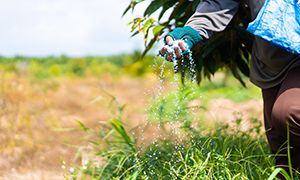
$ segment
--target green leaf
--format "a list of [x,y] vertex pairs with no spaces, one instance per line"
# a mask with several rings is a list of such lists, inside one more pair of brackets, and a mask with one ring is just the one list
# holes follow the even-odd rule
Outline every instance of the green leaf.
[[164,3],[163,6],[163,7],[159,15],[158,20],[162,20],[161,19],[166,12],[168,10],[172,7],[177,3],[177,0],[169,0],[169,1]]
[[131,28],[131,32],[132,32],[138,28],[138,31],[140,31],[141,24],[144,20],[145,19],[138,17],[140,18],[136,18],[132,20],[132,21],[127,24],[132,25]]
[[127,14],[130,9],[133,11],[134,11],[136,5],[144,1],[145,0],[131,0],[130,4],[127,6],[122,15],[122,17],[126,14]]
[[77,120],[77,122],[82,130],[86,132],[87,131],[91,128],[86,127],[84,123],[79,120]]
[[175,8],[171,14],[169,18],[169,22],[170,21],[173,19],[180,19],[184,13],[185,12],[186,12],[188,6],[189,6],[191,2],[187,1],[183,0],[185,1],[180,1],[175,7]]
[[250,74],[249,66],[248,63],[246,63],[242,57],[240,56],[242,55],[238,55],[238,57],[236,59],[237,66],[239,69],[245,76],[249,76]]
[[158,25],[154,27],[152,31],[152,32],[154,36],[158,34],[160,32],[165,28],[165,26],[159,25]]
[[136,151],[134,145],[134,143],[130,137],[127,133],[122,123],[119,119],[112,119],[111,122],[110,122],[115,131],[120,135],[126,144],[130,147],[132,151]]
[[122,15],[122,17],[131,9],[132,5],[131,2],[124,11]]
[[139,31],[136,30],[134,33],[132,33],[131,37],[133,37],[139,34]]
[[152,1],[145,11],[144,14],[144,16],[150,16],[156,11],[163,6],[164,2],[164,0],[156,0]]
[[273,172],[269,177],[268,180],[271,180],[276,179],[276,178],[279,173],[283,175],[285,179],[290,180],[291,178],[285,170],[281,168],[276,168]]
[[156,21],[152,18],[149,18],[144,24],[142,30],[144,34],[146,34],[154,23]]

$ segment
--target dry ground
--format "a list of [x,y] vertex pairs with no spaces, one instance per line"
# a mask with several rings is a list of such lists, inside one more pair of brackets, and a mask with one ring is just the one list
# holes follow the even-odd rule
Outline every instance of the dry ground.
[[[123,77],[118,79],[114,79],[108,75],[97,78],[93,77],[87,77],[83,79],[59,78],[45,81],[29,80],[20,76],[3,74],[2,79],[0,77],[0,138],[1,142],[0,149],[0,174],[3,179],[63,179],[63,175],[64,171],[61,167],[64,160],[68,168],[70,164],[80,163],[73,158],[82,136],[82,132],[78,130],[78,126],[77,119],[83,122],[90,126],[94,126],[113,117],[115,108],[109,107],[113,95],[122,104],[126,105],[124,114],[125,124],[128,129],[130,129],[145,123],[145,108],[149,102],[156,94],[159,87],[159,80],[155,77],[149,76],[142,78],[135,78]],[[261,118],[261,101],[252,101],[242,104],[234,103],[228,100],[220,99],[216,99],[209,107],[207,115],[211,119],[219,119],[227,121],[235,118],[237,114],[243,118],[248,116],[249,112]],[[160,131],[156,128],[148,127],[148,134],[145,138],[152,137]],[[172,88],[166,85],[166,89]]]

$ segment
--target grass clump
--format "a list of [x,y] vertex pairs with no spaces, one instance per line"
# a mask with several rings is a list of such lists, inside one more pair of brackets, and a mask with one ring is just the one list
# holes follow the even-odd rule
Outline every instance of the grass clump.
[[[236,120],[236,126],[230,126],[226,124],[218,124],[214,130],[207,130],[206,127],[200,127],[196,129],[189,129],[181,127],[185,134],[167,136],[162,140],[157,140],[149,145],[142,146],[138,143],[139,139],[144,134],[130,134],[123,125],[121,115],[125,106],[121,106],[114,100],[117,106],[118,115],[106,124],[102,124],[99,128],[88,128],[83,123],[79,122],[81,129],[85,132],[84,147],[89,147],[89,150],[83,153],[79,151],[82,159],[82,166],[77,167],[72,173],[67,175],[67,179],[71,176],[74,179],[121,179],[140,180],[149,179],[153,180],[186,179],[219,179],[223,180],[240,179],[263,179],[274,180],[280,174],[287,179],[297,179],[300,174],[296,171],[295,177],[291,176],[292,171],[288,172],[280,168],[275,168],[273,156],[269,150],[268,144],[264,135],[260,132],[261,124],[253,121],[258,130],[250,130],[247,132],[241,130],[240,125],[242,120]],[[160,125],[164,125],[163,121]]]
[[[101,129],[96,131],[85,127],[85,131],[89,133],[89,138],[94,137],[88,140],[89,144],[93,146],[92,150],[90,151],[93,155],[91,159],[82,166],[77,168],[73,176],[74,178],[115,179],[267,179],[274,170],[273,161],[265,140],[262,136],[258,134],[254,135],[230,129],[226,126],[222,126],[218,129],[212,132],[190,132],[185,138],[185,140],[179,143],[175,140],[167,140],[154,143],[146,147],[139,147],[134,139],[125,130],[120,119],[117,118],[110,121],[111,129],[107,128],[106,130]],[[95,159],[102,159],[97,162]]]

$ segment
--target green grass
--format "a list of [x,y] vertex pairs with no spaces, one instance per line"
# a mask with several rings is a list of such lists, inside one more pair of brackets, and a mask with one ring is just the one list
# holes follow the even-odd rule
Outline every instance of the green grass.
[[[90,158],[83,166],[78,166],[73,174],[68,173],[66,177],[71,177],[74,179],[128,179],[132,180],[139,179],[144,180],[148,179],[155,180],[184,179],[188,180],[193,179],[219,179],[223,180],[240,179],[266,179],[271,180],[276,179],[278,174],[283,175],[287,180],[299,179],[300,175],[298,171],[291,177],[292,170],[288,172],[280,168],[274,167],[274,159],[269,149],[265,136],[261,131],[261,122],[256,119],[251,126],[255,127],[246,132],[241,130],[242,119],[236,119],[236,126],[229,126],[225,124],[216,124],[214,129],[208,129],[205,125],[195,128],[191,128],[187,122],[183,119],[188,119],[188,112],[181,112],[176,115],[180,117],[182,125],[181,128],[176,130],[185,132],[177,138],[185,140],[177,141],[173,134],[170,136],[166,135],[166,140],[158,140],[147,146],[139,146],[135,137],[143,136],[143,134],[132,136],[127,132],[122,123],[121,116],[123,110],[122,106],[118,110],[119,114],[116,118],[112,119],[109,124],[96,128],[88,128],[81,124],[82,129],[86,132],[85,146],[94,147],[89,150]],[[191,93],[195,91],[195,87],[187,86],[178,90],[177,95],[171,92],[157,101],[154,100],[153,107],[157,102],[165,114],[165,109],[172,109],[172,105],[173,101],[179,98],[182,106],[186,105],[192,99],[205,92],[209,99],[215,97],[214,93],[210,94],[210,90],[225,92],[235,92],[228,87],[216,84],[205,86],[196,90],[196,93]],[[252,97],[259,98],[259,91],[249,89],[240,89],[241,94],[251,94],[247,97],[239,98],[238,102],[242,102],[248,100]],[[161,120],[153,122],[163,125],[168,121]],[[174,112],[170,111],[170,114],[165,118],[172,118]],[[161,103],[163,98],[165,104]]]
[[123,108],[119,108],[119,115],[110,121],[108,125],[102,126],[98,128],[89,128],[80,122],[81,129],[85,130],[85,146],[91,147],[89,153],[90,158],[83,166],[78,166],[74,172],[66,176],[75,179],[142,179],[160,180],[179,179],[225,179],[266,179],[270,180],[275,179],[278,174],[282,174],[288,179],[298,179],[299,173],[295,177],[291,177],[289,173],[280,168],[274,168],[273,157],[270,152],[264,135],[257,131],[241,132],[239,126],[239,120],[237,126],[231,128],[227,125],[218,125],[216,129],[207,131],[205,127],[191,130],[185,129],[184,141],[170,140],[157,141],[147,146],[137,146],[137,140],[130,135],[123,126],[121,119],[121,115]]
[[[278,173],[283,172],[290,179],[289,174],[281,169],[275,169],[273,159],[264,137],[256,133],[247,133],[241,132],[237,129],[231,129],[226,126],[221,126],[213,132],[205,133],[200,131],[194,132],[189,132],[184,142],[179,142],[168,140],[154,143],[145,148],[137,146],[134,140],[125,130],[120,119],[114,119],[110,122],[113,128],[105,131],[101,130],[95,131],[85,127],[84,129],[89,132],[89,136],[94,133],[93,141],[90,141],[94,148],[92,151],[94,155],[86,165],[77,168],[71,176],[75,179],[152,179],[156,180],[167,179],[245,179],[274,179]],[[102,161],[101,165],[94,161],[95,157],[100,157]]]

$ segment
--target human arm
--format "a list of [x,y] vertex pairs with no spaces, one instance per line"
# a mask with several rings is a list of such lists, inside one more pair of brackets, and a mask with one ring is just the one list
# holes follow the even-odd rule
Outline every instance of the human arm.
[[195,13],[190,17],[185,26],[180,28],[176,28],[166,36],[165,41],[166,45],[160,50],[160,54],[163,55],[167,54],[167,60],[172,61],[173,56],[171,56],[171,49],[167,46],[172,46],[175,39],[176,40],[183,40],[186,45],[184,46],[179,44],[178,48],[175,45],[174,50],[177,58],[180,58],[182,56],[181,52],[183,52],[187,49],[190,49],[200,42],[204,39],[208,39],[212,36],[214,32],[219,32],[224,30],[230,22],[236,13],[238,9],[239,5],[239,0],[203,0],[198,6]]
[[238,10],[239,4],[239,0],[205,0],[200,3],[199,4],[196,11],[189,19],[185,25],[185,26],[189,26],[196,30],[203,38],[208,39],[212,36],[214,32],[220,32],[224,30],[233,18],[236,13]]

